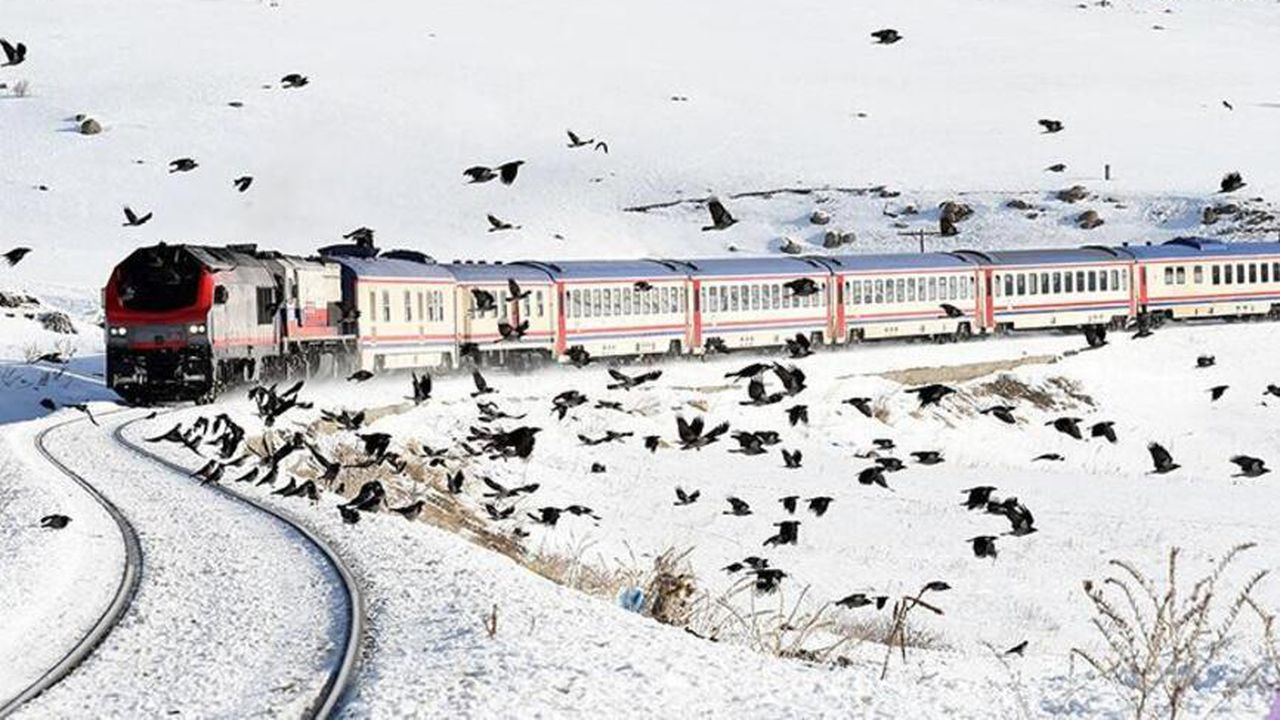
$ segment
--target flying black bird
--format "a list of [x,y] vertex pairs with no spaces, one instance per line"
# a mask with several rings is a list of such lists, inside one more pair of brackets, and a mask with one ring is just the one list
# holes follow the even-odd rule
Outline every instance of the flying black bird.
[[729,212],[718,198],[712,197],[707,201],[707,207],[712,219],[712,224],[707,226],[702,227],[702,231],[723,230],[734,225],[737,221]]
[[316,447],[312,445],[307,445],[312,458],[322,471],[319,479],[325,482],[331,482],[337,479],[342,467],[340,462],[333,461],[322,455]]
[[247,191],[255,179],[251,176],[242,176],[233,180],[233,185],[237,191],[243,193]]
[[920,464],[928,466],[939,464],[945,461],[940,452],[936,451],[915,451],[910,453],[916,460]]
[[790,469],[800,469],[803,456],[801,450],[789,451],[783,448],[782,453],[785,468]]
[[794,338],[785,338],[786,347],[789,355],[792,359],[800,359],[810,356],[813,352],[809,338],[802,333],[797,333]]
[[522,290],[516,279],[507,278],[508,298],[508,302],[511,302],[528,299],[531,294],[531,290]]
[[1038,461],[1062,461],[1065,459],[1061,454],[1055,453],[1046,453],[1037,456],[1032,459],[1033,462]]
[[1222,104],[1225,108],[1229,110],[1233,110],[1234,109],[1232,104],[1228,101],[1223,99]]
[[1206,368],[1214,366],[1216,363],[1216,358],[1212,355],[1201,355],[1197,357],[1196,364],[1196,368]]
[[446,485],[447,491],[451,494],[459,494],[463,491],[464,478],[463,471],[459,470],[454,473],[446,476]]
[[496,301],[494,295],[489,291],[477,288],[472,288],[471,292],[473,299],[474,310],[478,313],[482,313],[496,309]]
[[558,522],[562,514],[562,510],[555,507],[548,506],[539,508],[538,514],[527,513],[527,516],[536,523],[554,527]]
[[386,433],[366,433],[357,435],[363,443],[363,448],[366,455],[370,457],[380,458],[387,454],[392,437]]
[[782,401],[784,394],[780,392],[776,393],[768,393],[763,380],[759,377],[753,377],[750,381],[748,387],[748,393],[749,399],[738,403],[741,405],[760,406],[775,404]]
[[41,518],[40,523],[41,527],[56,530],[65,528],[71,521],[71,517],[61,514],[51,514]]
[[896,446],[895,442],[889,438],[877,438],[872,440],[872,442],[879,450],[893,450]]
[[963,507],[969,510],[977,510],[984,509],[990,501],[991,495],[997,488],[990,486],[976,486],[960,491],[967,494],[967,497]]
[[641,280],[634,283],[633,287],[636,292],[647,292],[653,290],[654,286],[647,281]]
[[737,380],[752,378],[760,375],[771,367],[768,363],[753,363],[735,371],[724,374],[726,378],[733,378]]
[[790,425],[794,426],[802,422],[807,425],[809,422],[808,405],[798,404],[787,409],[787,414]]
[[698,417],[691,421],[686,421],[683,417],[677,416],[677,427],[682,449],[700,449],[717,441],[719,437],[729,430],[729,422],[724,422],[704,434],[704,421],[702,417]]
[[922,387],[908,389],[904,392],[917,394],[922,408],[929,405],[938,404],[941,399],[955,392],[953,388],[939,384],[930,384]]
[[31,248],[27,247],[18,247],[4,253],[2,256],[9,266],[14,266],[20,262],[25,256],[31,252]]
[[406,506],[389,508],[391,512],[399,514],[408,520],[413,520],[418,516],[425,505],[424,501],[420,499]]
[[1244,455],[1238,455],[1231,458],[1230,461],[1239,467],[1241,471],[1238,475],[1249,478],[1256,478],[1271,471],[1265,467],[1265,462],[1261,459]]
[[530,326],[529,320],[525,320],[517,325],[513,325],[504,320],[499,322],[497,326],[500,337],[505,341],[517,341],[523,338]]
[[764,443],[758,434],[753,432],[737,431],[730,436],[739,443],[739,448],[729,450],[733,453],[740,453],[746,455],[759,455],[767,452],[764,448]]
[[625,412],[625,411],[621,402],[602,400],[597,400],[594,406],[596,409],[611,410],[621,412]]
[[258,479],[259,471],[259,467],[254,467],[245,473],[233,479],[233,482],[239,483],[246,482],[252,482]]
[[1011,527],[1010,535],[1017,537],[1028,535],[1038,531],[1034,526],[1034,519],[1029,509],[1015,498],[1010,498],[998,503],[989,503],[987,507],[987,513],[1000,514],[1010,521]]
[[583,445],[590,446],[596,446],[621,440],[634,435],[634,432],[621,432],[612,430],[608,430],[604,435],[598,438],[592,438],[579,433],[578,438]]
[[1078,425],[1080,418],[1070,417],[1061,417],[1049,422],[1045,423],[1046,426],[1052,426],[1058,431],[1071,437],[1078,440],[1084,439],[1082,433]]
[[43,354],[31,361],[32,364],[42,362],[52,364],[66,365],[70,360],[64,356],[60,352],[54,351]]
[[725,499],[730,505],[730,510],[726,510],[721,514],[737,516],[744,516],[752,514],[749,504],[738,498],[730,496]]
[[2,49],[6,58],[6,61],[3,66],[15,66],[25,61],[27,52],[27,47],[24,43],[20,42],[15,46],[5,39],[0,38],[0,49]]
[[815,496],[807,500],[809,510],[816,516],[821,517],[827,512],[833,499],[826,496]]
[[692,504],[697,501],[700,496],[700,490],[694,490],[691,492],[686,492],[682,487],[676,486],[675,491],[677,499],[674,505],[679,506],[683,506]]
[[526,459],[532,454],[536,441],[536,436],[541,430],[540,428],[523,426],[507,432],[491,433],[484,437],[486,450],[498,453],[500,457]]
[[1263,394],[1269,394],[1280,398],[1280,386],[1273,384],[1269,384]]
[[884,469],[879,465],[873,465],[860,471],[857,478],[859,483],[865,485],[878,485],[888,490],[888,486],[884,476]]
[[843,404],[847,404],[854,407],[866,417],[873,417],[873,411],[871,405],[871,399],[864,397],[855,397],[842,400]]
[[488,232],[493,232],[517,229],[520,229],[520,226],[513,225],[512,223],[502,220],[492,214],[488,214],[487,217],[490,227]]
[[568,148],[576,148],[590,145],[594,142],[593,138],[584,140],[571,130],[567,130],[566,132],[569,138]]
[[559,394],[553,398],[553,412],[557,414],[559,420],[563,420],[567,414],[568,410],[586,403],[588,398],[577,390],[569,390]]
[[342,519],[345,524],[357,524],[360,520],[360,512],[355,508],[344,505],[339,505],[337,508]]
[[188,172],[198,167],[198,163],[192,159],[186,157],[174,160],[169,163],[169,173],[182,172]]
[[536,483],[519,486],[512,488],[508,488],[486,477],[481,477],[482,480],[492,491],[484,493],[484,497],[500,500],[517,497],[522,494],[528,494],[537,490],[541,486]]
[[998,554],[995,546],[996,536],[977,536],[969,540],[974,556],[978,558],[988,558],[996,559]]
[[515,160],[503,164],[497,167],[500,181],[505,185],[512,185],[516,179],[519,169],[526,162],[522,160]]
[[525,163],[522,159],[505,163],[495,168],[480,166],[475,166],[465,169],[463,174],[470,178],[469,183],[486,183],[498,177],[504,185],[510,185],[515,181],[520,166]]
[[463,171],[462,173],[470,178],[468,182],[472,184],[489,182],[498,176],[491,168],[483,166],[473,166]]
[[506,508],[500,508],[491,503],[485,503],[484,507],[487,513],[492,520],[499,521],[509,519],[513,514],[515,510],[515,506],[510,506]]
[[885,28],[871,33],[871,36],[876,39],[877,43],[888,45],[893,44],[903,39],[901,34],[897,30],[890,28]]
[[420,404],[430,398],[432,390],[432,378],[430,374],[426,373],[421,377],[417,376],[416,372],[411,373],[412,395],[412,399],[415,405]]
[[763,546],[796,545],[798,540],[798,533],[799,521],[791,520],[775,523],[774,526],[779,528],[778,532],[763,542]]
[[644,437],[644,447],[652,453],[656,452],[661,444],[661,437],[657,435],[650,435]]
[[1211,402],[1219,400],[1224,394],[1229,387],[1228,385],[1219,385],[1208,389],[1211,396]]
[[1092,425],[1090,429],[1091,437],[1100,437],[1105,438],[1109,443],[1117,443],[1117,437],[1114,428],[1114,422],[1110,421],[1102,421]]
[[1013,406],[998,405],[987,409],[979,410],[980,414],[993,416],[1005,423],[1010,424],[1015,424],[1016,420],[1012,414]]
[[630,377],[615,369],[609,368],[608,373],[618,382],[607,385],[607,389],[619,389],[630,390],[643,384],[649,382],[654,381],[660,378],[662,374],[662,370],[656,370]]
[[964,312],[955,306],[948,303],[942,303],[940,307],[948,318],[959,318],[964,317]]
[[887,604],[889,597],[884,595],[875,596],[871,596],[866,593],[858,592],[836,601],[835,605],[851,609],[856,609],[869,606],[874,604],[877,610],[882,610]]
[[571,347],[567,350],[567,356],[572,364],[578,368],[583,368],[591,362],[592,358],[589,352],[579,344]]
[[282,77],[280,81],[284,88],[291,89],[296,88],[300,88],[309,84],[309,78],[297,73],[291,73]]
[[372,246],[375,233],[374,230],[366,226],[361,226],[341,236],[345,239],[353,241],[355,244],[363,246]]
[[1231,172],[1223,177],[1220,183],[1220,192],[1227,193],[1243,188],[1247,185],[1239,172]]
[[755,577],[755,588],[756,592],[762,594],[773,593],[782,579],[786,577],[786,573],[780,569],[770,568],[765,568],[752,571],[752,573]]
[[803,297],[817,294],[820,290],[818,284],[810,278],[799,278],[783,283],[783,287],[788,288],[792,297]]
[[897,472],[905,469],[905,464],[898,458],[890,456],[875,458],[874,462],[882,469],[886,472]]
[[94,417],[87,404],[83,403],[64,403],[64,407],[76,410],[86,415],[92,424],[96,426],[99,424],[95,417]]
[[795,495],[791,495],[780,498],[779,501],[783,506],[786,511],[790,514],[795,514],[799,497]]
[[782,383],[787,395],[794,396],[806,389],[806,376],[800,369],[793,365],[789,366],[784,366],[778,363],[773,363],[771,367],[775,374]]
[[1059,132],[1063,130],[1064,126],[1062,122],[1054,119],[1041,119],[1037,121],[1039,125],[1043,127],[1045,135]]
[[1174,462],[1171,455],[1164,447],[1157,443],[1151,442],[1148,446],[1148,450],[1152,458],[1154,466],[1154,473],[1159,474],[1165,474],[1181,467]]
[[364,382],[373,378],[375,374],[368,370],[358,370],[346,378],[347,381]]
[[139,216],[128,206],[124,206],[123,211],[127,221],[123,225],[127,227],[134,227],[143,225],[151,219],[154,214],[149,212],[145,215]]
[[1051,172],[1060,173],[1064,171],[1068,167],[1062,163],[1057,163],[1049,166],[1044,170]]
[[471,398],[494,393],[497,391],[490,387],[482,374],[478,370],[473,370],[472,376],[473,382],[477,390],[471,393]]
[[598,151],[602,151],[606,154],[610,153],[608,145],[605,141],[599,141],[595,143],[593,150]]

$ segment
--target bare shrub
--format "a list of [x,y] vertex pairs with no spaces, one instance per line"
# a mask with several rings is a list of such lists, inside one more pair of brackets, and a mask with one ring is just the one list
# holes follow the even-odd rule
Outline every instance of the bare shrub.
[[30,89],[30,84],[26,79],[22,79],[13,83],[10,87],[10,92],[13,97],[20,98],[24,98],[28,96]]
[[[1082,584],[1093,609],[1092,623],[1103,639],[1103,647],[1095,652],[1076,648],[1071,651],[1112,685],[1130,705],[1136,718],[1179,717],[1185,713],[1192,691],[1216,681],[1215,696],[1219,705],[1241,691],[1275,680],[1277,654],[1274,633],[1274,616],[1264,611],[1253,595],[1270,571],[1260,570],[1228,588],[1227,571],[1254,543],[1234,546],[1208,573],[1186,589],[1178,581],[1180,549],[1171,548],[1163,578],[1147,576],[1127,561],[1109,561],[1116,574],[1097,583],[1087,580]],[[1236,655],[1254,657],[1229,673],[1222,672],[1231,648],[1252,641],[1255,647]],[[1251,629],[1242,621],[1250,616],[1259,621],[1259,626]]]

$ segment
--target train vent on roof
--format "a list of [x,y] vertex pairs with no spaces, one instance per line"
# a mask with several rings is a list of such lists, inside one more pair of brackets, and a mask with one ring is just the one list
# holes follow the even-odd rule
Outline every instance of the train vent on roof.
[[1223,246],[1225,244],[1218,240],[1209,238],[1189,237],[1177,237],[1164,243],[1164,245],[1174,245],[1186,247],[1198,250],[1203,250],[1207,247]]
[[1082,247],[1085,249],[1103,252],[1114,257],[1119,257],[1119,252],[1112,247],[1100,245],[1087,245]]
[[234,252],[238,252],[250,254],[257,254],[257,247],[256,243],[241,243],[239,244],[230,244],[226,245],[226,250]]
[[430,256],[418,251],[406,249],[397,249],[383,253],[382,258],[402,260],[427,265],[432,265],[436,264],[435,259]]

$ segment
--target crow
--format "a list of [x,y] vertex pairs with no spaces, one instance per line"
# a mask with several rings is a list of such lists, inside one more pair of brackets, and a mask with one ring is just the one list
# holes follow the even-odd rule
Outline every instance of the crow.
[[346,410],[336,414],[326,410],[321,410],[321,417],[326,420],[334,423],[349,431],[354,431],[360,428],[363,424],[365,420],[365,414],[364,410],[353,413]]
[[412,398],[411,398],[415,405],[421,404],[430,398],[432,390],[432,378],[430,374],[426,373],[421,377],[417,376],[416,372],[411,372]]
[[1249,478],[1256,478],[1271,471],[1265,467],[1265,462],[1261,459],[1244,455],[1238,455],[1231,458],[1230,462],[1238,466],[1241,471],[1237,476]]
[[562,513],[562,509],[554,507],[547,506],[538,509],[538,514],[531,513],[527,513],[527,516],[536,523],[554,527],[558,522]]
[[487,219],[490,226],[488,232],[495,232],[509,230],[520,229],[520,226],[514,225],[512,223],[502,220],[491,214],[487,214]]
[[647,281],[641,280],[634,283],[633,287],[636,292],[647,292],[653,290],[654,286]]
[[482,422],[492,422],[503,419],[523,419],[528,414],[513,415],[499,409],[495,403],[478,401],[477,406],[480,412]]
[[755,583],[754,585],[756,592],[762,594],[773,593],[782,579],[786,577],[786,573],[780,569],[768,568],[751,571],[755,578]]
[[787,414],[790,425],[795,426],[802,422],[807,425],[809,422],[808,405],[798,404],[787,409]]
[[463,490],[464,478],[463,472],[459,470],[454,473],[446,476],[446,489],[451,494],[461,494]]
[[512,185],[516,179],[519,169],[526,162],[522,160],[513,160],[496,167],[501,182],[505,185]]
[[510,506],[506,508],[500,508],[491,503],[485,503],[484,507],[487,513],[492,520],[499,521],[509,519],[513,514],[515,510],[515,506]]
[[701,227],[702,231],[723,230],[728,228],[735,224],[737,221],[718,198],[712,197],[707,202],[707,207],[711,216],[712,224],[707,226]]
[[362,226],[342,235],[343,238],[351,241],[358,245],[372,246],[375,232],[374,230],[366,226]]
[[307,446],[313,459],[322,471],[319,479],[326,482],[332,482],[337,478],[342,468],[341,463],[330,460],[322,455],[317,448],[313,445],[308,444]]
[[1081,418],[1069,417],[1062,417],[1044,424],[1047,426],[1052,426],[1058,431],[1071,437],[1078,440],[1082,440],[1083,436],[1078,424]]
[[778,393],[767,393],[764,382],[760,377],[754,377],[749,381],[748,390],[749,399],[744,401],[740,401],[739,404],[745,406],[761,406],[775,404],[782,401],[784,394],[780,392]]
[[95,417],[94,417],[87,404],[83,403],[64,403],[64,407],[76,410],[86,415],[89,420],[93,425],[98,426],[99,424]]
[[4,253],[2,256],[5,260],[8,266],[14,266],[20,262],[25,256],[31,252],[31,248],[27,247],[18,247]]
[[471,397],[475,398],[483,395],[495,393],[497,391],[490,387],[482,374],[478,369],[473,371],[472,375],[473,383],[476,387],[476,391],[471,393]]
[[878,465],[873,465],[860,471],[857,478],[859,483],[865,485],[877,485],[888,490],[888,486],[884,476],[884,469]]
[[468,182],[472,184],[489,182],[497,177],[497,173],[491,168],[483,166],[473,166],[463,171],[463,174],[471,178]]
[[492,490],[483,494],[484,497],[500,500],[517,497],[522,494],[528,494],[537,490],[541,486],[536,483],[519,486],[512,488],[508,488],[498,483],[487,477],[481,477],[482,481]]
[[1280,398],[1280,386],[1273,384],[1269,384],[1263,394],[1269,394]]
[[210,484],[217,483],[224,477],[225,467],[216,460],[210,460],[203,466],[190,476],[201,479],[201,484]]
[[943,311],[946,317],[954,319],[964,317],[964,312],[955,306],[947,303],[944,303],[939,306]]
[[571,130],[567,130],[566,132],[569,138],[568,148],[576,148],[590,145],[595,142],[593,138],[584,140]]
[[1223,99],[1222,104],[1225,108],[1229,110],[1233,110],[1234,109],[1232,104],[1228,101]]
[[137,215],[129,206],[124,206],[123,211],[127,221],[122,226],[131,227],[141,226],[152,218],[153,213],[148,213],[142,216]]
[[768,364],[764,363],[753,363],[733,372],[725,373],[725,378],[732,378],[736,381],[756,377],[772,367]]
[[251,176],[242,176],[233,180],[233,186],[238,192],[243,193],[247,191],[255,179]]
[[472,293],[474,310],[478,313],[483,313],[492,310],[496,310],[496,303],[495,296],[489,291],[477,288],[473,288],[469,291]]
[[644,447],[653,454],[659,448],[662,442],[660,436],[656,435],[650,435],[644,437]]
[[730,450],[731,453],[740,453],[746,455],[759,455],[768,452],[764,449],[762,439],[755,432],[737,431],[730,436],[739,443],[739,448]]
[[796,545],[798,541],[798,533],[799,521],[790,520],[774,523],[774,526],[779,528],[778,532],[763,542],[763,546]]
[[305,87],[309,82],[309,78],[297,73],[291,73],[282,77],[280,81],[284,88],[291,89]]
[[986,508],[991,499],[991,495],[997,488],[990,486],[976,486],[960,491],[967,494],[967,498],[963,505],[967,510],[978,510]]
[[1228,385],[1220,385],[1212,387],[1208,391],[1211,396],[1211,402],[1215,402],[1221,398],[1229,387]]
[[1028,535],[1037,531],[1034,525],[1034,519],[1029,509],[1014,498],[1010,498],[998,503],[988,503],[987,509],[988,513],[1004,515],[1010,522],[1011,527],[1010,535],[1017,537]]
[[1032,460],[1033,462],[1040,461],[1054,461],[1052,462],[1062,461],[1065,459],[1061,454],[1055,453],[1047,453],[1036,456]]
[[24,43],[20,42],[15,46],[5,39],[0,38],[0,49],[3,50],[6,60],[3,66],[15,66],[25,61],[27,52],[27,47]]
[[357,524],[360,520],[360,513],[357,509],[343,505],[339,505],[337,508],[342,519],[345,524]]
[[910,453],[916,460],[919,464],[929,466],[943,463],[944,459],[939,451],[915,451]]
[[247,472],[233,479],[233,482],[239,483],[244,482],[252,482],[258,479],[259,471],[259,467],[253,467]]
[[595,446],[622,440],[635,434],[632,432],[620,432],[612,430],[608,430],[605,435],[594,439],[582,434],[578,434],[578,438],[583,445],[590,446]]
[[419,515],[425,504],[423,500],[420,499],[406,506],[389,508],[391,512],[399,514],[408,520],[414,520]]
[[584,395],[576,390],[569,390],[559,394],[553,398],[553,412],[557,414],[559,420],[563,420],[569,409],[579,406],[587,402],[588,398]]
[[944,385],[935,383],[916,388],[908,389],[904,392],[917,394],[921,408],[931,405],[938,404],[941,399],[955,392],[954,389]]
[[974,556],[978,558],[987,558],[996,559],[998,554],[995,546],[996,536],[978,536],[969,539]]
[[791,297],[804,297],[817,294],[820,290],[818,284],[810,278],[799,278],[783,283],[783,287],[789,289]]
[[595,409],[610,410],[621,412],[626,412],[621,402],[601,400],[597,400],[594,406]]
[[182,172],[188,172],[198,167],[198,163],[193,159],[184,157],[179,159],[174,160],[169,163],[169,173]]
[[64,365],[68,363],[69,359],[62,355],[60,352],[55,351],[43,354],[31,361],[31,364],[42,362],[52,364]]
[[730,504],[730,509],[722,512],[723,515],[744,516],[752,514],[749,504],[738,498],[730,496],[725,499]]
[[285,497],[290,497],[297,494],[298,485],[295,478],[290,478],[286,486],[277,489],[272,492],[273,495],[279,495]]
[[779,501],[783,506],[784,510],[790,514],[795,514],[799,497],[795,495],[791,495],[780,498]]
[[1181,467],[1174,462],[1172,456],[1164,447],[1157,443],[1152,442],[1148,444],[1148,450],[1151,456],[1154,466],[1154,473],[1159,474],[1165,474]]
[[1014,408],[1010,406],[1000,405],[985,409],[979,410],[980,414],[993,416],[1007,424],[1015,424],[1016,420],[1012,414]]
[[71,517],[61,514],[50,514],[41,518],[40,523],[41,527],[44,528],[59,530],[65,528],[71,521]]
[[542,429],[534,427],[523,426],[511,431],[495,433],[487,437],[486,450],[495,451],[502,457],[515,457],[526,460],[532,453],[536,440],[536,435]]
[[700,496],[700,490],[694,490],[691,492],[687,492],[682,488],[678,486],[675,489],[677,500],[674,505],[679,506],[683,506],[692,504],[697,501]]
[[1114,421],[1102,421],[1096,423],[1091,426],[1090,431],[1091,437],[1100,437],[1104,438],[1109,442],[1113,444],[1117,442],[1117,437],[1114,428]]
[[529,328],[530,324],[528,320],[523,321],[517,325],[513,325],[504,320],[499,322],[497,326],[501,339],[505,341],[517,341],[523,338]]
[[885,28],[871,33],[871,36],[876,39],[877,44],[891,45],[904,38],[897,30],[890,28]]
[[725,433],[729,430],[729,422],[724,422],[704,434],[704,419],[700,417],[688,422],[682,417],[677,416],[677,427],[682,449],[701,449],[715,442]]
[[816,516],[821,517],[827,512],[833,499],[826,496],[816,496],[807,499],[809,510]]
[[1064,126],[1062,122],[1054,119],[1041,119],[1036,122],[1044,128],[1044,134],[1051,134],[1059,132],[1063,130]]
[[387,453],[392,437],[386,433],[367,433],[357,435],[363,443],[365,455],[374,458],[381,458]]
[[1014,655],[1023,656],[1029,642],[1025,640],[1003,652],[1004,655]]
[[1223,177],[1220,183],[1220,193],[1228,193],[1242,188],[1247,185],[1239,172],[1231,172]]
[[786,348],[791,359],[801,359],[809,356],[813,354],[810,340],[802,333],[797,333],[793,339],[789,338],[785,338]]
[[843,400],[842,403],[850,405],[854,407],[866,417],[869,418],[873,417],[873,411],[871,405],[871,399],[864,397],[854,397]]
[[368,370],[358,370],[346,378],[347,381],[364,382],[372,379],[375,375],[374,373]]
[[1051,172],[1060,173],[1066,170],[1067,166],[1062,163],[1058,163],[1047,167],[1045,170]]
[[905,465],[900,459],[890,456],[875,458],[874,462],[885,472],[897,472],[905,469]]
[[794,396],[806,389],[806,376],[801,370],[793,365],[785,367],[778,363],[772,363],[772,369],[783,385],[787,395]]
[[513,302],[528,299],[531,294],[531,290],[521,290],[520,286],[515,279],[507,278],[508,298],[508,302]]
[[789,451],[783,448],[782,453],[785,468],[790,469],[800,469],[803,456],[800,450]]
[[870,596],[865,593],[859,592],[850,595],[835,602],[836,605],[850,609],[855,609],[869,606],[874,604],[877,610],[882,610],[887,604],[889,597],[884,595],[874,596]]
[[591,362],[592,358],[589,352],[579,344],[568,348],[566,355],[574,366],[578,368],[583,368]]
[[598,151],[602,151],[606,154],[610,153],[609,152],[609,148],[607,142],[603,141],[599,141],[595,143],[593,150]]
[[1199,355],[1196,360],[1196,368],[1206,368],[1214,366],[1216,363],[1216,357],[1212,355]]
[[618,382],[606,385],[607,389],[619,389],[630,390],[643,384],[659,379],[662,375],[662,370],[656,370],[630,377],[615,369],[609,368],[608,373]]
[[877,438],[872,440],[873,445],[880,450],[891,450],[896,447],[895,443],[892,439],[886,438]]

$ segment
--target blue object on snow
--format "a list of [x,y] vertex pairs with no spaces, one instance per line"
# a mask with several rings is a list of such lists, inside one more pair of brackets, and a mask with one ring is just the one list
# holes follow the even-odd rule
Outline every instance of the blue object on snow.
[[640,613],[643,609],[644,605],[644,594],[643,590],[637,587],[625,589],[619,594],[618,602],[621,607],[632,612]]

